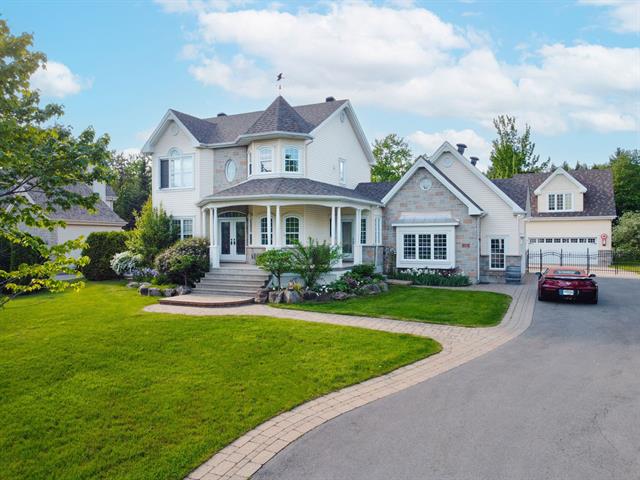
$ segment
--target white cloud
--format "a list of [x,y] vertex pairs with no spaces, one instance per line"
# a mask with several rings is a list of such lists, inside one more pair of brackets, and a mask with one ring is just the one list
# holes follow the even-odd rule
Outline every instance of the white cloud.
[[580,4],[609,7],[610,26],[612,30],[622,33],[635,33],[640,32],[640,4],[632,0],[580,0]]
[[438,149],[445,140],[454,145],[461,143],[466,144],[468,147],[465,152],[465,157],[475,156],[479,157],[478,167],[485,172],[488,167],[491,148],[491,143],[471,129],[455,130],[450,129],[438,132],[429,133],[419,130],[408,135],[407,138],[414,148],[415,153],[419,154],[424,153],[431,155]]
[[74,73],[65,65],[61,63],[53,61],[48,61],[46,66],[38,68],[33,74],[30,79],[32,88],[39,89],[42,95],[56,97],[60,98],[78,93],[82,90],[90,87],[91,82],[82,78]]
[[577,112],[572,114],[572,117],[587,128],[601,132],[624,131],[637,131],[638,127],[638,121],[630,115],[624,115],[617,112],[601,111],[603,112]]
[[[204,48],[190,66],[190,72],[199,81],[243,96],[267,99],[275,94],[275,73],[285,72],[284,94],[292,102],[316,102],[328,95],[352,99],[357,105],[371,105],[437,118],[460,118],[488,127],[497,114],[510,114],[531,125],[536,133],[557,134],[575,127],[601,129],[593,119],[607,111],[616,111],[624,121],[611,122],[610,129],[627,130],[631,120],[638,124],[637,86],[640,82],[640,48],[613,48],[588,44],[570,46],[563,44],[546,45],[528,55],[521,63],[511,64],[499,60],[486,34],[447,23],[428,10],[411,5],[401,9],[361,2],[330,3],[323,11],[303,9],[293,12],[270,9],[245,9],[226,11],[199,6],[195,11],[198,19],[200,43]],[[214,51],[214,55],[204,56],[205,48]]]

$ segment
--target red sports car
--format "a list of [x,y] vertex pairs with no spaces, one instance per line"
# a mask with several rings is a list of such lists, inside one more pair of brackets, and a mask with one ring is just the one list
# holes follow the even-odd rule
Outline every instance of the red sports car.
[[546,269],[544,272],[538,274],[539,278],[538,283],[538,300],[542,301],[559,299],[564,300],[583,300],[589,303],[597,304],[598,300],[598,286],[594,278],[596,274],[587,274],[586,270],[570,267],[554,267]]

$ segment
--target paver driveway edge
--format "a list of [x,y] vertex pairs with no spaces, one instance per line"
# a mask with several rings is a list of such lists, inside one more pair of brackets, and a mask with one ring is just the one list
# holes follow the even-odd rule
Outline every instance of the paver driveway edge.
[[281,450],[312,429],[340,415],[434,377],[480,356],[492,350],[523,333],[530,326],[533,316],[536,291],[534,277],[530,276],[524,285],[485,285],[468,287],[477,290],[492,291],[510,294],[513,299],[501,325],[488,328],[469,328],[401,321],[388,319],[277,309],[262,305],[255,305],[232,308],[207,309],[156,304],[146,307],[146,311],[195,315],[263,315],[307,321],[352,326],[399,333],[404,333],[433,338],[442,344],[443,348],[440,353],[380,376],[312,400],[265,422],[228,445],[188,475],[188,480],[232,480],[247,479]]

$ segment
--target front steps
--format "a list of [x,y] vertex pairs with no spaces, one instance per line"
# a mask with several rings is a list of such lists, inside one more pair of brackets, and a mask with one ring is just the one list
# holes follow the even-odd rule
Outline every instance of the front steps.
[[216,295],[233,296],[254,297],[258,290],[264,286],[269,278],[269,275],[257,267],[244,264],[236,265],[223,264],[220,268],[213,269],[205,275],[195,287],[193,293],[199,295]]

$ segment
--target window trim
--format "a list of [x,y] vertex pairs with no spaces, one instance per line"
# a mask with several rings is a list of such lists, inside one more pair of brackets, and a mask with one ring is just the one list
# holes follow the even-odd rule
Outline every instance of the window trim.
[[[195,153],[184,153],[176,147],[172,147],[166,154],[158,158],[159,173],[158,182],[158,189],[163,191],[172,190],[191,190],[195,189],[196,179],[196,170]],[[182,168],[182,163],[187,159],[191,160],[191,176],[190,174],[191,185],[187,186],[179,185],[181,186],[171,186],[172,174],[172,165],[176,160],[180,160]],[[162,187],[162,162],[167,160],[167,187]]]
[[[575,211],[575,200],[573,192],[552,192],[547,194],[547,211],[552,212],[571,212]],[[558,196],[562,196],[563,209],[557,209],[557,203]],[[569,208],[565,208],[567,204],[567,195],[570,199],[571,207]],[[552,205],[551,198],[553,198],[553,208],[550,206]]]
[[369,236],[368,233],[368,224],[369,226],[368,217],[363,215],[361,217],[359,236],[360,234],[360,244],[363,245],[367,245],[367,241]]
[[[273,146],[269,145],[263,145],[256,148],[257,156],[256,154],[257,167],[257,171],[253,174],[258,175],[269,175],[274,173],[275,159],[275,150]],[[269,151],[271,156],[271,171],[262,171],[262,151]]]
[[[274,215],[271,215],[271,243],[263,243],[263,235],[268,236],[268,230],[263,233],[262,228],[262,222],[267,219],[267,215],[265,214],[259,217],[258,224],[259,242],[259,246],[265,247],[270,245],[274,245],[274,241],[275,219]],[[265,227],[269,224],[265,223]]]
[[[285,145],[282,150],[282,172],[285,174],[298,174],[302,173],[301,163],[301,148],[295,145]],[[287,159],[286,158],[287,150],[295,150],[297,153],[297,169],[294,171],[286,171],[286,163]]]
[[[494,271],[505,271],[507,264],[506,257],[507,259],[507,236],[501,236],[492,236],[488,237],[488,244],[489,270]],[[500,240],[503,242],[502,246],[503,252],[502,254],[503,258],[503,267],[501,268],[492,266],[492,258],[494,254],[492,251],[492,240]],[[495,255],[499,255],[498,253]]]
[[[425,225],[421,226],[400,226],[396,227],[396,268],[418,268],[449,269],[455,267],[455,226],[431,225]],[[446,259],[435,259],[435,235],[445,235],[446,241]],[[415,239],[415,258],[405,258],[404,245],[405,235],[413,235]],[[420,235],[430,235],[429,244],[429,253],[428,258],[419,259],[419,255]]]
[[[179,230],[179,234],[178,236],[180,240],[184,240],[186,238],[192,238],[196,235],[194,234],[195,226],[195,217],[189,216],[182,216],[178,217],[174,216],[171,218],[172,222],[180,222]],[[185,238],[184,231],[184,221],[191,221],[191,235]]]
[[284,240],[283,245],[285,247],[289,247],[294,246],[294,243],[287,243],[287,220],[293,218],[298,220],[298,242],[300,242],[300,239],[303,238],[303,220],[301,216],[297,214],[286,214],[283,218],[282,224],[283,232],[282,239]]

